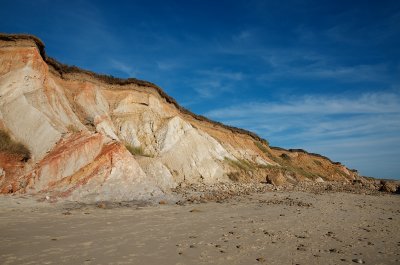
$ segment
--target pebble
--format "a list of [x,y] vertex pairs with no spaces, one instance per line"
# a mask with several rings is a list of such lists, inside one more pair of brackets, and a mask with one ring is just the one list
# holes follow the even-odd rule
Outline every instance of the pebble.
[[306,247],[302,244],[300,244],[297,248],[297,250],[302,251],[306,251]]
[[363,260],[358,258],[359,259],[353,259],[351,260],[355,263],[361,264],[365,263]]

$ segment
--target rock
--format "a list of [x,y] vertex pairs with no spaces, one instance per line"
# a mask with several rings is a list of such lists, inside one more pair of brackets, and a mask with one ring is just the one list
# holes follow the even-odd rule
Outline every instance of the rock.
[[302,251],[306,251],[307,250],[305,246],[303,244],[299,244],[297,248],[297,250]]
[[354,259],[351,260],[355,263],[361,264],[365,263],[362,259],[358,258]]
[[325,188],[326,191],[332,191],[333,189],[333,185],[332,184],[328,184]]
[[260,257],[256,259],[258,262],[265,262],[265,258],[261,257]]
[[286,179],[285,178],[281,172],[279,172],[275,174],[268,174],[266,177],[266,182],[275,186],[281,186],[285,184],[286,183]]
[[105,209],[107,208],[106,204],[103,202],[99,203],[97,205],[98,208]]
[[380,191],[382,191],[392,193],[396,193],[398,188],[396,184],[392,181],[382,181],[384,180],[381,181],[382,187],[381,185]]
[[316,184],[317,183],[321,183],[325,182],[321,177],[317,177],[319,178],[315,179]]

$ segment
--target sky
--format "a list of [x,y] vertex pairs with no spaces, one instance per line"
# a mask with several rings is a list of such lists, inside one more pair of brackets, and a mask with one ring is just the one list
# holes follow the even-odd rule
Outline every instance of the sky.
[[357,170],[363,175],[384,178],[400,178],[400,1],[347,1],[307,0],[271,1],[248,0],[190,1],[115,1],[0,0],[0,32],[34,34],[45,42],[47,54],[61,62],[97,72],[123,78],[134,77],[155,83],[187,109],[217,121],[252,131],[269,141],[271,145],[287,148],[300,148],[327,156]]

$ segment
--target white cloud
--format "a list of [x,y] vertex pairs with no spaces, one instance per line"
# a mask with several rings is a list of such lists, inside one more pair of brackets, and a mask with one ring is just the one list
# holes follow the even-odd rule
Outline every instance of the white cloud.
[[251,116],[255,114],[277,114],[281,115],[294,114],[292,115],[305,114],[317,115],[326,114],[361,114],[400,113],[400,98],[398,94],[384,93],[366,93],[356,97],[335,97],[308,95],[297,98],[293,97],[284,99],[280,102],[253,102],[210,111],[205,114],[211,117],[220,119],[221,118],[244,117]]
[[138,73],[138,72],[133,69],[134,68],[125,63],[124,62],[112,59],[111,62],[111,67],[114,69],[127,75],[127,77],[136,77]]
[[[239,127],[245,128],[254,131],[269,140],[271,144],[288,148],[302,148],[312,152],[320,153],[333,159],[343,162],[347,165],[359,169],[364,174],[382,177],[400,177],[400,165],[392,159],[387,160],[393,156],[400,157],[400,95],[393,93],[368,93],[357,96],[342,96],[333,97],[310,95],[297,98],[287,98],[279,102],[256,102],[237,105],[225,108],[217,109],[207,112],[205,116]],[[386,176],[378,175],[384,164]],[[377,169],[372,165],[380,165]]]
[[221,95],[222,92],[228,92],[232,93],[237,86],[237,82],[244,80],[247,76],[241,72],[228,71],[220,69],[214,69],[212,70],[201,70],[195,71],[196,77],[191,79],[189,84],[197,93],[200,98],[213,98]]

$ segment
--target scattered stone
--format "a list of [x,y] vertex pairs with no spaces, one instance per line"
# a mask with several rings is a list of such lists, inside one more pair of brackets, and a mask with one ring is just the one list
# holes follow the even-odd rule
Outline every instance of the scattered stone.
[[332,236],[334,233],[330,231],[329,230],[326,234],[326,236]]
[[380,191],[382,191],[392,193],[396,193],[398,187],[397,187],[396,183],[392,182],[393,181],[388,181],[382,180],[381,183],[382,187],[381,185]]
[[298,244],[297,250],[302,251],[306,251],[306,247],[302,244],[300,244],[299,246]]
[[106,204],[103,202],[99,203],[97,205],[98,208],[105,209],[107,208]]
[[325,189],[327,191],[333,191],[333,186],[330,184],[328,184]]

